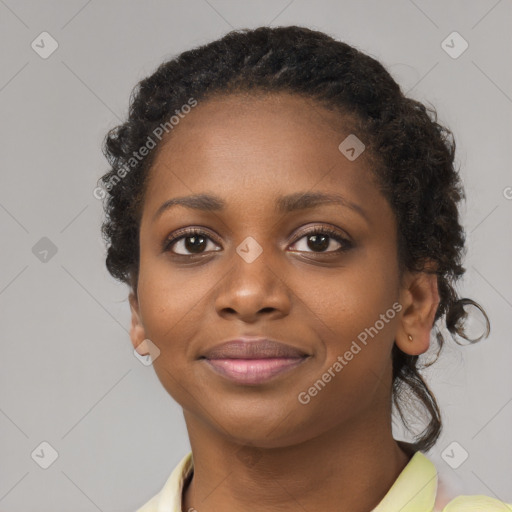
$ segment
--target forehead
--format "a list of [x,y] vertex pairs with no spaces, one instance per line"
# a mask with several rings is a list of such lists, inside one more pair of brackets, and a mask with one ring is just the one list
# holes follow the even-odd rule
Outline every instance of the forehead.
[[334,110],[330,110],[310,97],[282,92],[277,93],[247,92],[245,93],[218,94],[204,101],[200,101],[189,113],[183,116],[179,123],[162,142],[159,152],[162,156],[187,142],[205,147],[209,144],[219,146],[230,144],[235,145],[237,141],[250,135],[254,140],[253,150],[257,143],[265,142],[270,146],[275,146],[286,140],[288,146],[293,146],[293,137],[306,137],[317,144],[320,139],[325,139],[327,132],[336,139],[349,134],[354,124],[354,117],[348,114],[342,115]]
[[353,119],[326,108],[312,99],[286,93],[259,94],[250,93],[242,94],[238,93],[211,98],[202,102],[181,118],[179,123],[162,142],[150,171],[145,202],[154,210],[169,197],[211,191],[224,196],[242,200],[241,194],[252,191],[251,202],[255,201],[254,193],[261,197],[275,197],[275,192],[288,193],[305,189],[342,190],[354,200],[375,190],[364,153],[354,161],[348,160],[337,147],[352,131]]

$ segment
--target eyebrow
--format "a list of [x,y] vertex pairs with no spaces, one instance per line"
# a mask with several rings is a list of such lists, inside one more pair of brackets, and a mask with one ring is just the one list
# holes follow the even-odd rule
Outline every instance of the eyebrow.
[[[276,212],[282,214],[294,212],[328,204],[336,204],[351,209],[359,214],[369,222],[368,214],[361,206],[348,200],[342,196],[337,194],[330,194],[318,192],[300,192],[278,197],[276,203]],[[153,217],[153,222],[166,211],[175,206],[181,206],[192,209],[212,212],[223,211],[226,205],[225,201],[221,197],[209,194],[199,194],[187,196],[179,197],[167,200],[157,210]]]

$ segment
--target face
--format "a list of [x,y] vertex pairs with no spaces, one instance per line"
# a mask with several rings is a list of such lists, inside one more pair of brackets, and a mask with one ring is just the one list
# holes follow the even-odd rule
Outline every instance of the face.
[[[140,263],[137,298],[132,293],[132,342],[136,348],[146,338],[161,351],[152,364],[162,384],[187,413],[229,437],[269,447],[301,442],[338,426],[368,422],[374,415],[389,415],[392,346],[403,316],[399,306],[410,297],[400,286],[397,257],[396,220],[390,206],[375,186],[365,153],[350,161],[337,147],[351,132],[341,116],[301,97],[283,93],[264,96],[230,95],[199,103],[173,130],[169,139],[161,146],[151,169],[140,225]],[[249,385],[219,375],[201,356],[215,345],[244,335],[271,338],[296,348],[309,355],[300,364],[261,383]],[[158,211],[166,201],[198,194],[216,196],[209,210],[177,205]],[[297,199],[313,193],[337,196],[339,201],[310,203],[307,207]],[[428,343],[414,348],[419,354],[428,348]]]

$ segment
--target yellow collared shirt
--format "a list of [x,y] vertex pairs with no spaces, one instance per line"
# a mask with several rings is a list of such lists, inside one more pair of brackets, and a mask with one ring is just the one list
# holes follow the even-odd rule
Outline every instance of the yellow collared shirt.
[[[432,461],[421,452],[417,450],[380,503],[370,512],[512,512],[512,505],[493,498],[481,495],[459,496],[446,503],[438,493],[438,476],[436,468]],[[185,455],[174,469],[160,492],[135,512],[188,512],[181,509],[181,502],[184,483],[193,471],[193,462],[192,451]]]

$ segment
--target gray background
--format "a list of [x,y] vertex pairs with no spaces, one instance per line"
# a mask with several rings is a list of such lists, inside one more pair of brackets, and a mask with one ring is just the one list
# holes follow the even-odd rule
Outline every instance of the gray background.
[[[0,282],[1,348],[0,367],[0,512],[127,511],[136,509],[158,491],[189,446],[181,409],[161,386],[151,366],[145,366],[134,356],[128,332],[130,318],[126,287],[112,280],[104,266],[105,250],[100,236],[101,204],[92,194],[97,178],[108,169],[100,149],[104,134],[126,116],[130,90],[163,60],[220,36],[233,28],[298,24],[325,31],[381,60],[409,95],[436,106],[440,121],[455,131],[457,155],[468,198],[462,209],[468,238],[467,274],[458,291],[482,303],[492,322],[491,336],[479,344],[460,348],[449,339],[441,358],[426,374],[444,414],[445,430],[431,457],[468,494],[487,494],[512,503],[512,383],[511,360],[512,274],[510,267],[512,248],[512,176],[510,164],[510,116],[512,104],[511,31],[511,1],[443,1],[397,0],[392,2],[275,0],[252,2],[221,0],[165,1],[54,1],[0,0],[0,96],[1,120],[0,235],[2,240]],[[470,44],[459,58],[450,57],[440,44],[455,30]],[[58,49],[45,60],[30,45],[45,30],[58,42]],[[449,467],[441,453],[455,441],[455,459],[466,449],[470,457],[456,469]],[[46,440],[59,456],[46,470],[39,465],[52,451],[39,445]],[[49,245],[48,238],[58,251],[45,257],[40,249]],[[408,439],[397,425],[396,436]]]

